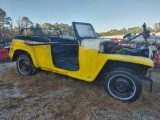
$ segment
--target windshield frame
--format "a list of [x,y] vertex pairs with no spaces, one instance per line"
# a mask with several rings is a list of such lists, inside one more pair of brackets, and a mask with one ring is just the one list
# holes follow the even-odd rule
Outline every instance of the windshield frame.
[[[97,39],[98,38],[96,33],[92,25],[89,23],[76,22],[72,22],[73,27],[76,37],[80,42],[80,44],[82,40],[85,39]],[[82,30],[80,34],[80,31],[77,29],[80,29],[76,26],[81,26],[81,28],[85,28],[85,26],[88,26],[89,29],[91,30],[90,34],[91,32],[93,36],[86,36],[88,35],[84,36],[80,35],[82,34],[85,32],[82,33]],[[86,27],[86,28],[87,28],[87,27]]]

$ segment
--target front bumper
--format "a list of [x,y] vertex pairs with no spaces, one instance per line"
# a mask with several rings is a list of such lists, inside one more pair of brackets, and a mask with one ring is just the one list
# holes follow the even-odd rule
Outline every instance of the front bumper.
[[149,83],[149,85],[150,89],[149,87],[150,92],[152,92],[153,80],[152,81],[151,76],[153,68],[149,68],[146,75],[144,76],[140,76],[138,77],[142,80],[148,81]]

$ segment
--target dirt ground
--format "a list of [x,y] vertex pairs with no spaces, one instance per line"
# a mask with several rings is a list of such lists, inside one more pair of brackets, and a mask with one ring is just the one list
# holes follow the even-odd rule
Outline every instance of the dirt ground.
[[138,100],[130,104],[121,102],[114,99],[108,96],[105,91],[102,83],[98,82],[89,83],[81,81],[65,76],[53,73],[47,72],[42,71],[33,76],[26,77],[20,75],[17,71],[14,63],[1,63],[0,66],[0,120],[6,119],[27,120],[33,119],[44,120],[51,120],[55,119],[62,120],[106,120],[110,119],[117,120],[125,120],[123,119],[131,120],[135,119],[142,120],[159,120],[160,118],[160,70],[155,68],[152,78],[154,79],[153,90],[151,94],[149,91],[148,82],[143,82],[143,89],[142,94]]

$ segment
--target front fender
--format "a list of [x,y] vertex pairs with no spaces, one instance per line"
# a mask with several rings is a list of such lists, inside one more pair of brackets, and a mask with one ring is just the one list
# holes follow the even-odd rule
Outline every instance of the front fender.
[[113,60],[114,61],[118,61],[116,62],[120,61],[122,62],[133,63],[138,64],[150,67],[154,67],[154,63],[151,59],[143,57],[137,56],[124,55],[114,54],[99,54],[98,56],[97,67],[96,71],[92,79],[95,79],[105,64],[109,61]]
[[[119,61],[132,63],[139,64],[151,67],[154,67],[154,62],[150,59],[145,57],[137,56],[124,55],[114,54],[99,54],[99,61],[98,61],[100,65],[101,63],[102,64],[106,62],[109,60]],[[101,58],[102,62],[102,63],[100,61]]]

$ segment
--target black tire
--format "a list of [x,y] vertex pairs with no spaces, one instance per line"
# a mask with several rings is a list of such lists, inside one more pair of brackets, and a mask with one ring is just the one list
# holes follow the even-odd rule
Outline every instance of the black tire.
[[105,79],[104,84],[106,92],[112,97],[113,97],[121,101],[126,102],[132,102],[138,99],[141,94],[142,90],[142,83],[141,81],[136,74],[132,74],[134,73],[123,69],[122,70],[118,69],[116,70],[114,70],[109,73]]
[[33,75],[35,74],[37,70],[34,65],[29,55],[27,54],[21,54],[23,55],[19,55],[17,59],[16,65],[17,65],[18,72],[22,75],[26,76]]

